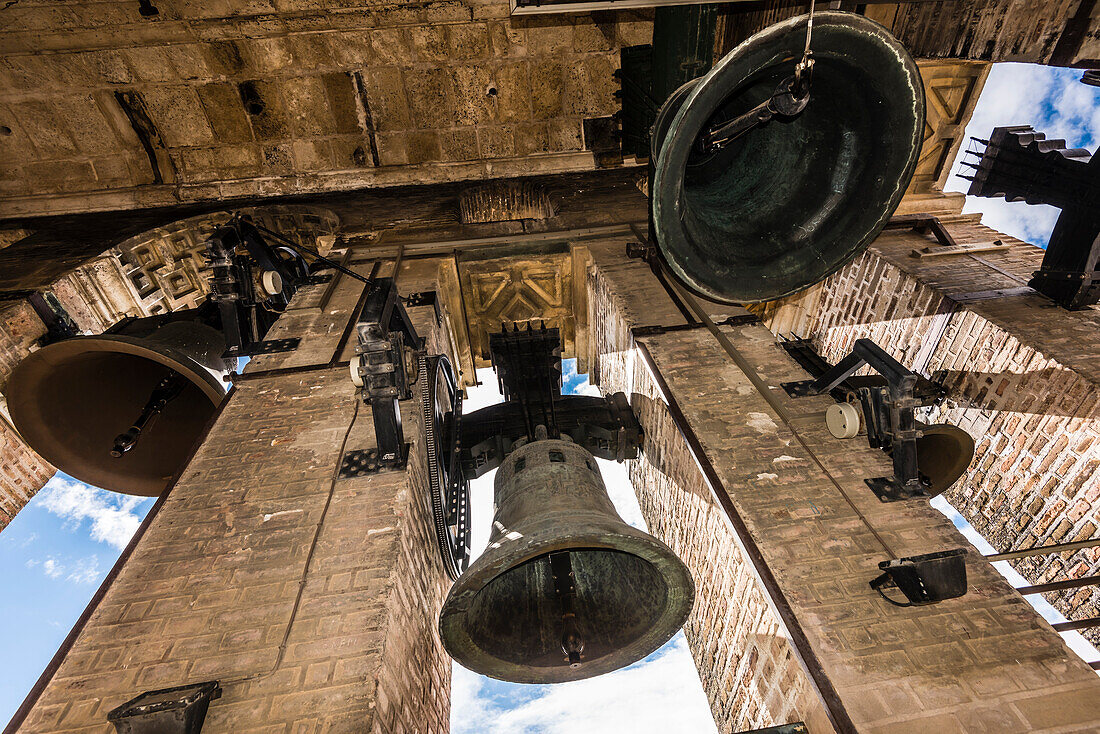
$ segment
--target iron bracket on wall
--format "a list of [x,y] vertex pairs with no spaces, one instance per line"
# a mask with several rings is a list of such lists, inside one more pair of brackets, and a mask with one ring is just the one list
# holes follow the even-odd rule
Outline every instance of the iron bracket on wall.
[[648,242],[635,241],[626,243],[626,253],[628,258],[639,259],[649,263],[653,258],[657,257],[656,247],[652,244]]
[[917,215],[906,215],[894,216],[889,220],[884,228],[885,230],[902,229],[910,229],[920,234],[931,234],[942,247],[959,247],[958,243],[945,227],[938,217],[924,214]]
[[[362,474],[405,467],[409,448],[404,439],[399,402],[411,398],[411,388],[417,377],[415,357],[424,348],[424,339],[419,337],[398,294],[393,278],[377,278],[371,285],[356,324],[358,343],[350,366],[353,382],[360,390],[363,401],[371,406],[377,448],[347,452],[344,459],[353,454]],[[342,467],[340,476],[358,476],[358,474],[345,474]]]
[[[943,600],[963,596],[967,590],[967,578],[965,564],[966,549],[953,549],[880,562],[879,569],[884,572],[868,584],[890,604],[901,607],[919,606],[937,603]],[[899,601],[887,595],[885,589],[898,589],[905,597],[907,601]]]
[[807,734],[808,730],[803,722],[795,722],[793,723],[779,725],[758,729],[748,730],[744,730],[738,734]]
[[297,337],[282,339],[275,339],[252,342],[236,353],[239,356],[252,356],[292,351],[298,348],[301,340]]
[[[854,343],[853,351],[836,365],[814,379],[783,383],[782,387],[793,398],[830,393],[852,378],[862,381],[856,389],[866,419],[869,443],[872,447],[881,448],[891,455],[894,475],[864,480],[881,501],[890,502],[927,496],[926,483],[918,471],[917,456],[917,440],[922,436],[915,418],[915,408],[932,404],[943,395],[943,388],[908,370],[869,339],[859,339]],[[870,366],[882,376],[879,380],[852,377],[863,366]]]
[[347,451],[343,454],[337,478],[353,478],[378,473],[385,470],[403,469],[406,464],[410,444],[404,444],[403,451],[384,455],[377,449],[362,449]]
[[151,732],[166,734],[200,734],[210,702],[221,697],[222,690],[217,680],[144,692],[107,713],[107,720],[114,725],[117,734],[145,734]]
[[423,291],[409,294],[404,300],[405,307],[413,307],[430,305],[433,307],[436,323],[441,325],[443,320],[438,297],[436,291]]
[[42,292],[32,291],[27,294],[27,301],[48,331],[38,342],[39,346],[45,346],[49,344],[76,336],[80,333],[79,328],[69,315],[64,307],[50,291]]

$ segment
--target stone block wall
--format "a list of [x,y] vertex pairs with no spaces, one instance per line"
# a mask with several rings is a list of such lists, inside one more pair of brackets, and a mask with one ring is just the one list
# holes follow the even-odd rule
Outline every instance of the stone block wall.
[[[1042,259],[1043,251],[978,224],[976,215],[940,218],[961,245],[999,240],[1012,246],[1006,251],[914,259],[911,252],[934,244],[932,238],[908,231],[886,231],[867,253],[808,293],[769,307],[768,321],[775,333],[811,337],[827,360],[834,363],[849,352],[855,339],[869,337],[913,370],[942,379],[949,389],[948,399],[928,420],[956,424],[976,438],[976,455],[967,474],[946,494],[950,502],[1001,552],[1097,537],[1100,520],[1100,309],[1067,312],[1025,286]],[[1100,548],[1089,549],[1011,561],[1014,567],[1033,583],[1099,574]],[[1070,620],[1100,616],[1100,590],[1088,587],[1045,594]],[[1100,643],[1100,633],[1092,629],[1083,633]]]
[[1086,65],[1100,55],[1097,38],[1100,33],[1100,20],[1090,3],[1073,0],[1052,0],[1040,3],[1020,3],[1013,0],[973,0],[962,4],[941,0],[937,2],[887,4],[868,8],[867,14],[887,26],[916,56],[941,58],[950,57],[996,61],[1015,61],[1069,66]]
[[[971,549],[967,559],[969,594],[934,606],[899,609],[883,601],[866,585],[886,558],[969,546],[949,522],[924,502],[881,505],[862,479],[890,473],[887,456],[874,449],[830,437],[822,420],[829,398],[791,399],[772,386],[773,406],[747,377],[751,371],[767,387],[805,376],[762,325],[721,327],[750,370],[741,370],[706,329],[693,327],[631,338],[631,327],[685,324],[683,317],[643,263],[625,260],[625,241],[590,244],[590,342],[599,355],[601,388],[630,393],[646,434],[645,454],[630,469],[649,528],[681,554],[696,577],[697,603],[685,632],[721,732],[802,719],[812,731],[935,732],[1088,730],[1100,725],[1093,702],[1100,693],[1100,682],[1002,578]],[[702,304],[715,321],[744,310]],[[734,515],[727,515],[719,501],[727,492]]]
[[[971,0],[963,4],[948,0],[935,0],[921,3],[868,3],[859,11],[885,26],[917,57],[928,59],[952,58],[995,62],[1012,61],[1071,66],[1084,65],[1098,56],[1097,37],[1100,33],[1100,20],[1091,9],[1091,4],[1070,0],[1051,0],[1041,3],[1023,3],[1012,0]],[[782,0],[765,0],[753,4],[751,11],[729,12],[719,35],[718,50],[723,53],[768,25],[806,12],[805,4],[792,4]],[[843,3],[843,9],[851,10],[860,3]]]
[[[260,359],[237,385],[209,433],[20,728],[27,732],[112,732],[106,712],[142,691],[217,678],[225,693],[211,706],[203,732],[243,734],[266,732],[447,732],[450,664],[437,637],[436,620],[448,584],[434,549],[417,407],[402,405],[406,438],[412,442],[409,469],[342,480],[336,475],[343,451],[375,446],[370,408],[362,405],[348,378],[346,363],[333,365],[343,345],[326,330],[302,331],[302,354],[316,358],[301,372],[266,374]],[[343,278],[326,306],[316,300],[325,284],[301,291],[302,309],[319,318],[349,317],[363,284]],[[429,307],[414,315],[419,330],[436,338]]]
[[271,3],[165,3],[155,18],[141,17],[137,7],[84,1],[65,4],[20,3],[5,9],[0,37],[0,122],[8,133],[0,138],[0,217],[172,205],[182,202],[591,169],[596,167],[582,128],[584,119],[610,116],[619,106],[613,95],[619,47],[650,42],[651,12],[511,19],[506,0],[435,0],[413,6],[297,1]]

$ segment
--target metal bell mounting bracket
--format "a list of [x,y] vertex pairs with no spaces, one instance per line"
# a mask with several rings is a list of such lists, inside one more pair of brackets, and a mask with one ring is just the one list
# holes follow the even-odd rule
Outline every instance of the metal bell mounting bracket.
[[417,358],[424,346],[424,339],[418,335],[400,299],[393,278],[378,278],[371,284],[356,326],[358,341],[349,369],[352,382],[360,391],[364,402],[371,405],[377,448],[347,451],[342,460],[339,476],[344,478],[404,467],[407,460],[409,446],[404,439],[399,403],[412,397],[412,386],[417,378]]
[[815,379],[783,383],[782,387],[792,398],[828,393],[847,381],[862,367],[869,365],[885,379],[885,384],[869,384],[875,381],[862,380],[866,385],[856,389],[866,418],[869,442],[872,447],[888,450],[893,462],[893,475],[864,480],[881,501],[890,502],[927,496],[926,483],[918,471],[917,456],[917,442],[922,436],[915,417],[915,408],[935,403],[943,394],[942,387],[910,371],[869,339],[858,339],[849,355]]
[[801,82],[795,76],[791,76],[781,82],[773,93],[768,99],[747,112],[706,132],[700,136],[701,145],[706,152],[718,150],[757,126],[770,121],[778,116],[788,118],[794,117],[804,110],[810,99],[807,75]]
[[794,118],[804,110],[810,99],[810,86],[814,62],[811,46],[814,10],[814,2],[809,2],[809,8],[805,46],[802,57],[795,67],[794,75],[783,80],[768,99],[747,112],[704,133],[699,138],[705,153],[718,150],[755,127],[770,121],[776,117]]

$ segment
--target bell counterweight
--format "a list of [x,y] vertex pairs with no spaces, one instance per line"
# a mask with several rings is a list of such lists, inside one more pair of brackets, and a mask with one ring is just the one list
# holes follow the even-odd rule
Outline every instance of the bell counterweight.
[[688,569],[668,547],[648,534],[624,523],[615,511],[591,453],[569,441],[552,439],[529,442],[512,452],[500,466],[495,482],[495,516],[488,548],[451,589],[440,616],[440,633],[445,648],[462,666],[491,677],[520,683],[554,683],[588,678],[628,666],[662,646],[682,626],[693,606],[694,586]]

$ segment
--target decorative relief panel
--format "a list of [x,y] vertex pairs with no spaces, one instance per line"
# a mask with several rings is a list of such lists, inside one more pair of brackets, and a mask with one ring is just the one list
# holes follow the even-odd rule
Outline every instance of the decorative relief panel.
[[917,63],[924,83],[926,98],[926,120],[923,144],[917,168],[906,194],[927,194],[941,191],[951,173],[950,169],[959,147],[963,144],[966,125],[969,121],[991,65],[987,62],[922,60]]
[[478,260],[473,254],[459,260],[459,274],[469,327],[471,348],[479,366],[487,366],[489,362],[489,332],[499,332],[503,324],[531,324],[533,328],[545,324],[547,328],[557,327],[561,330],[565,355],[575,352],[575,320],[573,303],[572,258],[563,244],[549,251],[543,246],[538,253]]
[[[205,298],[208,290],[205,269],[204,242],[213,229],[229,217],[224,212],[183,220],[135,237],[72,270],[51,284],[49,288],[82,332],[99,334],[126,316],[140,317],[198,306]],[[5,423],[3,398],[0,394],[0,530],[46,482],[54,471],[24,443],[15,430]],[[0,302],[0,387],[14,367],[36,347],[37,340],[46,330],[26,301]],[[339,218],[329,210],[303,207],[271,207],[245,210],[257,222],[304,246],[315,248],[318,236],[337,233]]]
[[[120,244],[118,248],[120,258],[127,269],[127,274],[149,313],[163,313],[197,306],[205,299],[208,289],[205,268],[205,242],[214,229],[229,219],[226,211],[183,220],[142,234]],[[325,209],[297,207],[268,207],[261,209],[241,209],[242,213],[249,214],[257,223],[282,234],[298,244],[314,248],[318,236],[334,234],[339,226],[338,216]]]

